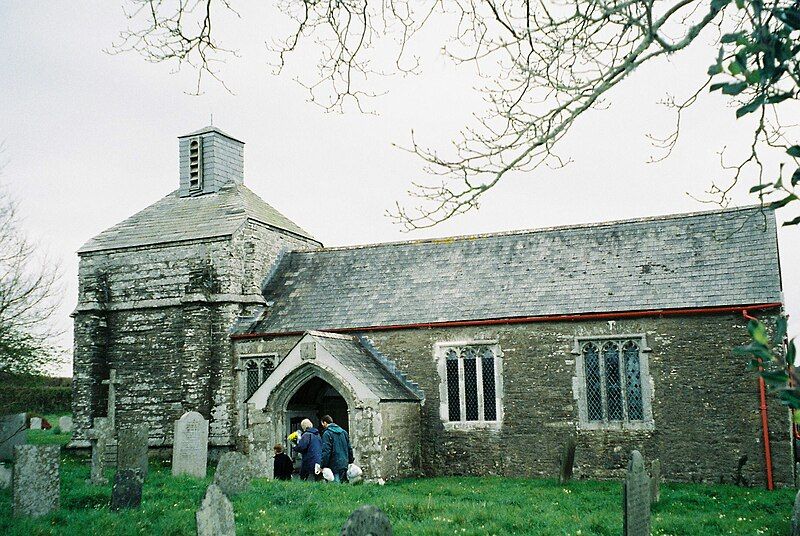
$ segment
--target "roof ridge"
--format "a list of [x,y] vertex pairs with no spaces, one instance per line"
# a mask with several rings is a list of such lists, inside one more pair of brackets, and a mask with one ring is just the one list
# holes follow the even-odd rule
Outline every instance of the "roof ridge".
[[537,228],[462,235],[457,235],[435,238],[425,238],[408,240],[381,242],[343,246],[339,246],[312,248],[291,250],[291,253],[322,253],[330,251],[341,251],[396,246],[426,244],[448,243],[459,241],[508,236],[535,234],[545,232],[575,229],[611,227],[626,224],[642,223],[654,221],[661,221],[678,220],[701,216],[748,211],[758,209],[773,212],[775,211],[768,205],[753,204],[740,207],[726,208],[685,213],[676,213],[658,216],[651,216],[599,222],[562,225]]

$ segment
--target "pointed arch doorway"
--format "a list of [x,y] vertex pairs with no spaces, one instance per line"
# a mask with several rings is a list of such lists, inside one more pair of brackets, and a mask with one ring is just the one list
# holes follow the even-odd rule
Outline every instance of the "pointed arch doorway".
[[344,397],[336,388],[319,376],[313,376],[300,386],[288,401],[285,410],[285,421],[287,425],[287,435],[293,431],[300,429],[300,422],[307,417],[321,431],[321,418],[325,415],[330,415],[337,424],[349,432],[349,425],[348,404]]

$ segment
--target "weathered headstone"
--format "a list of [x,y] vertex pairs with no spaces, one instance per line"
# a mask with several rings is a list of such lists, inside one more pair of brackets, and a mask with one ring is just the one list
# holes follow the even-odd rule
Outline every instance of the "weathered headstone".
[[383,511],[376,507],[371,505],[363,505],[354,511],[349,517],[342,528],[341,532],[341,536],[391,536],[393,533],[391,522]]
[[111,506],[112,510],[117,510],[125,508],[137,508],[141,505],[142,489],[144,477],[140,468],[127,468],[125,469],[118,469],[115,473],[112,490],[112,501]]
[[14,457],[14,447],[27,443],[26,424],[26,417],[24,413],[13,414],[0,416],[0,461],[12,461]]
[[123,427],[118,431],[117,454],[117,469],[129,469],[136,468],[140,469],[143,477],[146,477],[148,472],[148,437],[149,435],[147,426],[142,424]]
[[246,491],[250,488],[253,474],[252,466],[248,457],[241,453],[237,452],[227,452],[221,456],[216,469],[213,482],[229,497],[236,494]]
[[800,492],[798,492],[795,499],[794,504],[791,521],[791,527],[790,536],[800,536]]
[[175,476],[184,474],[200,478],[206,477],[207,463],[208,435],[209,426],[208,421],[203,418],[201,414],[192,411],[186,413],[175,423],[173,444],[172,467],[172,474]]
[[36,517],[45,515],[59,508],[60,500],[60,486],[59,461],[60,447],[56,445],[20,445],[15,447],[15,460],[13,472],[13,497],[12,508],[14,516],[29,516]]
[[570,481],[572,477],[574,464],[576,445],[576,439],[574,436],[570,436],[567,441],[562,452],[560,468],[559,483],[563,485]]
[[30,429],[35,430],[41,430],[42,428],[42,418],[38,417],[31,417],[30,422]]
[[12,477],[12,470],[4,465],[5,464],[0,463],[0,489],[7,489],[11,487]]
[[268,454],[267,450],[261,447],[252,447],[249,456],[248,454],[252,470],[252,476],[255,478],[271,478],[273,469],[273,459]]
[[217,485],[212,483],[207,490],[200,509],[196,512],[197,532],[197,536],[235,536],[236,532],[233,508],[231,502],[228,498]]
[[108,419],[104,417],[98,417],[94,419],[94,427],[86,432],[92,445],[91,460],[91,467],[90,478],[88,482],[94,485],[105,485],[109,481],[104,477],[104,472],[106,464],[106,451],[108,444],[112,437],[113,429],[110,428]]
[[59,428],[62,433],[69,433],[73,431],[73,420],[71,416],[67,415],[60,417],[58,423]]
[[661,470],[661,466],[660,461],[657,459],[652,461],[651,468],[651,474],[650,478],[651,488],[651,499],[652,503],[656,503],[660,501],[660,492]]
[[633,450],[629,461],[625,480],[623,484],[623,536],[651,536],[650,527],[651,523],[650,514],[650,480],[647,474],[643,458],[639,451]]

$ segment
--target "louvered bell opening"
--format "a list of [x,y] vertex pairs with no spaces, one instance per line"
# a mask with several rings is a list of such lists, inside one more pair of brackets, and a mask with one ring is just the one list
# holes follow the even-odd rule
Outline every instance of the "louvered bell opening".
[[189,151],[189,184],[190,190],[195,190],[200,189],[201,185],[201,139],[194,139],[190,142]]

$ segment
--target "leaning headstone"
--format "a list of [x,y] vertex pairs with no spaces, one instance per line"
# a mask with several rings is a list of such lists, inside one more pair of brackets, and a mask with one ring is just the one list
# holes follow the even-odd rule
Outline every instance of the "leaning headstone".
[[14,447],[26,444],[27,440],[26,429],[26,417],[24,413],[13,414],[0,416],[0,461],[12,461],[14,457]]
[[106,485],[108,482],[104,475],[104,471],[106,466],[106,452],[108,445],[112,438],[113,430],[110,426],[107,418],[103,417],[94,418],[94,427],[87,431],[92,446],[90,479],[87,481],[94,485]]
[[383,511],[376,507],[371,505],[363,505],[354,511],[347,520],[341,530],[341,536],[391,536],[393,533],[391,522]]
[[59,508],[60,500],[60,486],[59,461],[60,447],[56,445],[20,445],[15,448],[15,460],[13,472],[13,497],[12,508],[14,516],[27,516],[36,517],[45,515]]
[[118,469],[115,473],[112,490],[112,501],[111,506],[112,510],[119,510],[125,508],[138,508],[141,503],[144,476],[140,468],[127,468],[125,469]]
[[628,464],[626,478],[623,484],[623,536],[651,536],[650,526],[651,522],[650,515],[650,480],[647,474],[643,458],[639,451],[634,450],[631,455],[631,459]]
[[800,536],[800,492],[798,492],[795,499],[794,504],[791,521],[791,527],[790,536]]
[[35,430],[41,430],[42,428],[42,418],[38,417],[31,417],[30,422],[30,429]]
[[576,445],[576,439],[574,436],[570,436],[567,441],[562,452],[560,468],[559,483],[563,485],[570,481],[572,477],[574,464]]
[[203,479],[206,475],[209,423],[199,413],[192,411],[186,413],[175,423],[173,444],[172,467],[173,476],[185,474]]
[[196,512],[197,532],[197,536],[235,536],[236,532],[235,521],[232,503],[217,485],[212,483],[207,490],[200,509]]
[[7,489],[11,487],[12,477],[12,470],[4,465],[5,464],[0,463],[0,489]]
[[140,469],[143,477],[146,477],[148,472],[148,427],[142,424],[123,427],[118,431],[117,452],[117,469],[129,469],[136,468]]
[[660,461],[657,459],[652,461],[651,468],[650,482],[651,496],[651,502],[656,503],[660,501],[660,490],[661,472],[661,468]]
[[236,494],[246,491],[250,488],[252,479],[252,466],[248,457],[241,453],[237,452],[227,452],[222,455],[218,463],[215,473],[213,482],[220,488],[223,493],[230,497]]
[[71,416],[67,415],[59,417],[58,424],[61,433],[69,433],[73,431],[73,420]]

